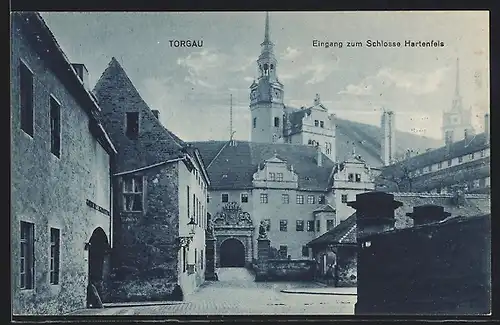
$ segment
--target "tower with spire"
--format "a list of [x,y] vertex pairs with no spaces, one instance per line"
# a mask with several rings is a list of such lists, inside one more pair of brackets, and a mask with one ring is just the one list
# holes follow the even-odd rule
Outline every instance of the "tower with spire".
[[475,132],[471,122],[471,109],[464,109],[462,98],[460,91],[460,81],[459,62],[459,58],[456,59],[456,69],[455,90],[452,102],[451,109],[443,112],[443,121],[442,128],[445,144],[450,144],[464,139],[471,135]]
[[274,143],[278,143],[283,142],[283,119],[284,103],[283,105],[284,89],[283,84],[280,83],[277,76],[277,67],[278,63],[274,53],[274,45],[271,40],[269,14],[267,11],[265,21],[264,41],[261,44],[261,52],[257,60],[258,78],[250,85],[250,91],[251,129],[251,141],[255,142]]

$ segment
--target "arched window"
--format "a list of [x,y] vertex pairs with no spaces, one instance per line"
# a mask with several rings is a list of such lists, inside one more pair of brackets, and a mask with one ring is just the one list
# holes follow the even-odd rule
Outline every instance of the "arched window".
[[312,144],[312,140],[310,138],[308,141],[308,145],[311,145]]

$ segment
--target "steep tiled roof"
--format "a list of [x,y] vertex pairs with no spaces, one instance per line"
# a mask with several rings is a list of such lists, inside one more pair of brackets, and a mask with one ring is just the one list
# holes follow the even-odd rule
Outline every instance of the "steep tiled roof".
[[411,171],[433,164],[457,157],[469,154],[489,147],[490,146],[485,133],[481,133],[467,140],[463,140],[453,143],[449,147],[443,146],[438,148],[418,155],[405,160],[393,165],[388,166],[383,169],[383,174],[388,173],[392,173],[393,170],[401,167],[402,166]]
[[294,172],[298,174],[298,184],[300,189],[324,191],[329,185],[329,176],[332,170],[334,163],[324,155],[322,166],[318,167],[316,161],[317,152],[315,148],[311,146],[284,144],[255,143],[244,141],[234,141],[230,146],[228,142],[220,141],[210,141],[206,142],[191,142],[193,146],[199,149],[207,168],[213,189],[252,188],[252,176],[257,170],[258,166],[268,159],[273,157],[276,152],[278,158],[286,161],[288,167],[293,166]]
[[[142,98],[123,68],[116,59],[113,57],[96,84],[93,92],[98,100],[102,111],[104,128],[109,132],[112,139],[116,144],[118,153],[117,160],[117,173],[151,165],[184,155],[187,144],[180,139],[174,134],[165,128],[155,116],[147,104]],[[141,121],[147,121],[147,127],[140,127],[139,138],[132,140],[124,136],[123,114],[127,111],[136,111],[141,113]]]
[[[481,194],[471,195],[466,195],[464,203],[459,206],[454,203],[452,195],[444,195],[417,193],[392,193],[395,200],[403,203],[403,205],[395,210],[395,220],[396,218],[395,229],[401,229],[413,226],[413,220],[405,214],[413,211],[413,207],[428,204],[433,204],[443,206],[445,211],[451,213],[450,219],[459,218],[467,218],[491,213],[491,196]],[[356,212],[334,228],[322,235],[309,242],[307,246],[354,243],[356,242]]]
[[310,247],[319,245],[338,244],[356,244],[356,214],[354,213],[349,217],[341,222],[334,228],[330,230],[324,234],[314,239],[307,244]]

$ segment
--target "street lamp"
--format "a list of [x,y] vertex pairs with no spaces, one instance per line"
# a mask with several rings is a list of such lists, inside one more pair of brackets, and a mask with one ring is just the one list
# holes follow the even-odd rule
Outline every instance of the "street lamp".
[[190,228],[190,236],[194,236],[195,234],[195,229],[196,223],[194,219],[195,218],[191,218],[188,224],[188,225]]

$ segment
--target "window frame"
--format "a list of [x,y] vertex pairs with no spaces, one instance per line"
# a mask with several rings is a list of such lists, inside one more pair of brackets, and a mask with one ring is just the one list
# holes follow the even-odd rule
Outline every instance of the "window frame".
[[[51,285],[59,285],[60,275],[60,259],[61,237],[61,233],[59,228],[51,227],[50,230],[50,245],[49,264],[50,268],[49,273],[49,281]],[[56,234],[56,240],[54,240],[53,235]]]
[[341,194],[341,203],[347,203],[348,199],[348,194]]
[[290,199],[289,194],[283,193],[282,196],[282,203],[284,204],[288,204],[290,203]]
[[[19,65],[19,117],[20,129],[26,134],[32,138],[34,137],[35,127],[35,103],[34,99],[35,95],[34,91],[35,89],[35,75],[33,71],[25,61],[21,59]],[[27,75],[23,72],[29,72],[29,79],[30,83],[29,87],[29,91],[24,91],[24,86],[28,86],[23,84],[23,76]],[[24,106],[28,104],[29,107]],[[25,98],[26,95],[29,98]],[[30,116],[30,119],[27,117]]]
[[229,201],[229,193],[221,193],[221,203],[228,203]]
[[304,195],[300,194],[297,194],[296,197],[296,204],[304,204]]
[[248,193],[241,193],[240,196],[240,202],[243,203],[248,203],[249,196]]
[[314,220],[307,220],[306,227],[306,231],[309,232],[314,232],[315,230],[315,225]]
[[[145,212],[145,206],[144,202],[145,196],[145,177],[142,175],[127,175],[123,176],[122,183],[122,196],[123,204],[122,208],[124,212]],[[139,196],[140,198],[141,209],[139,210],[127,209],[127,203],[126,196]],[[141,187],[141,191],[128,191],[127,188],[127,180],[131,180],[132,182],[131,186],[132,190],[135,188],[135,184],[138,179],[141,179],[138,183]]]
[[20,264],[19,273],[19,288],[22,290],[33,290],[35,286],[35,249],[34,245],[35,241],[35,226],[33,222],[20,221],[20,237],[19,241],[20,245],[20,251],[19,260]]
[[280,232],[287,232],[288,230],[288,220],[286,219],[280,219]]
[[304,220],[299,219],[297,220],[296,221],[296,231],[299,232],[303,232],[304,230]]
[[260,203],[263,204],[267,204],[269,200],[268,195],[268,193],[260,193]]
[[[125,112],[125,135],[130,139],[137,139],[139,135],[140,131],[140,112],[136,111],[131,111],[129,112]],[[131,132],[135,130],[129,128],[129,120],[130,120],[129,116],[132,116],[137,117],[136,124],[136,128],[135,133]]]
[[[54,95],[51,94],[49,97],[49,113],[50,135],[50,151],[55,157],[60,158],[62,149],[61,143],[62,138],[61,107],[61,103],[56,99]],[[57,114],[54,118],[53,114],[53,108],[56,107]]]
[[316,204],[316,199],[315,195],[308,195],[307,198],[307,204]]

